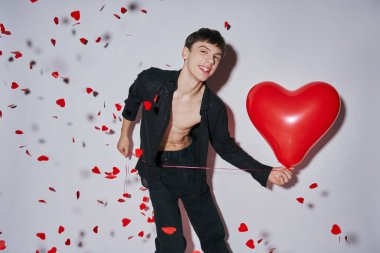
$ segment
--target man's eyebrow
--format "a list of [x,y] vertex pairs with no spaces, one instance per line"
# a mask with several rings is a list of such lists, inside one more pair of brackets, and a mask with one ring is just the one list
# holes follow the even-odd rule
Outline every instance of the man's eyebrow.
[[[204,45],[200,45],[199,48],[203,47],[204,48],[205,48],[210,51],[210,49],[206,46]],[[222,56],[222,53],[217,53],[214,55],[218,55]]]

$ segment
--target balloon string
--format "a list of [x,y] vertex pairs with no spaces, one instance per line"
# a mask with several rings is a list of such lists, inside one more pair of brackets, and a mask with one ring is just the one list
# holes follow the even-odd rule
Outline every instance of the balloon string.
[[[268,170],[261,169],[247,168],[215,168],[204,166],[187,166],[169,165],[161,165],[161,167],[170,168],[186,168],[190,169],[209,170],[215,169],[220,170],[239,170],[252,171],[263,172],[267,172]],[[144,163],[148,164],[152,164],[151,163],[139,157],[135,154],[132,152],[130,152],[127,154],[131,154],[137,158],[141,159]],[[273,168],[272,171],[280,170],[282,168]]]

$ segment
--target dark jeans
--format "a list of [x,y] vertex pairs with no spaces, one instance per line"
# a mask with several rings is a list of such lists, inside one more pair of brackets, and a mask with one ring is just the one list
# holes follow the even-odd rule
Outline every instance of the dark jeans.
[[[225,235],[224,227],[210,192],[206,179],[206,170],[183,168],[166,168],[161,165],[194,166],[193,153],[193,146],[191,145],[179,151],[158,151],[158,164],[160,164],[160,175],[154,179],[149,179],[145,182],[148,186],[153,207],[157,234],[155,241],[156,249],[155,253],[181,253],[185,252],[186,246],[186,241],[183,235],[183,231],[180,210],[178,204],[178,199],[181,199],[185,208],[191,223],[200,241],[202,249],[204,253],[230,253],[224,239]],[[164,233],[161,227],[172,227],[176,228],[176,232],[171,235]]]

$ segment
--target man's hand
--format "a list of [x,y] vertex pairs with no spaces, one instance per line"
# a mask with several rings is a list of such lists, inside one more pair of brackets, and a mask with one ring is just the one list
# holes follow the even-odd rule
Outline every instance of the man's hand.
[[272,183],[272,184],[281,185],[282,185],[286,183],[290,180],[292,176],[292,172],[291,171],[295,168],[291,167],[289,168],[281,167],[274,167],[270,173],[268,179],[268,181]]
[[131,158],[132,153],[130,151],[130,144],[131,142],[127,135],[121,135],[117,145],[117,148],[122,155],[126,158]]

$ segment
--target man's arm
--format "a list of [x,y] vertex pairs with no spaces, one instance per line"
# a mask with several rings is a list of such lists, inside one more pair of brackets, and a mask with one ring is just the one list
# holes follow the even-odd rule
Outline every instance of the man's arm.
[[126,119],[123,119],[121,131],[119,140],[117,146],[117,148],[122,155],[127,158],[128,156],[130,159],[131,155],[131,139],[130,137],[132,133],[131,132],[133,121],[130,121]]
[[228,128],[228,120],[226,108],[225,108],[224,103],[220,110],[214,130],[210,134],[210,142],[215,150],[224,160],[241,169],[249,169],[247,171],[264,187],[266,187],[268,182],[278,185],[282,185],[286,183],[291,179],[293,167],[289,168],[279,167],[274,168],[263,164],[254,159],[237,145],[235,141],[230,135]]
[[132,136],[131,130],[138,111],[140,105],[143,100],[142,91],[141,92],[142,86],[142,71],[134,82],[130,87],[128,97],[125,101],[125,105],[122,113],[123,119],[120,136],[117,146],[117,148],[121,154],[125,157],[131,157],[131,134]]

